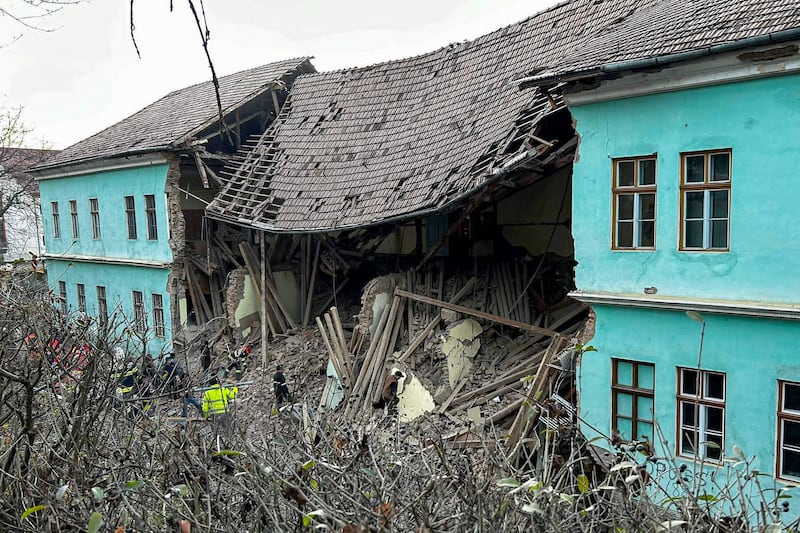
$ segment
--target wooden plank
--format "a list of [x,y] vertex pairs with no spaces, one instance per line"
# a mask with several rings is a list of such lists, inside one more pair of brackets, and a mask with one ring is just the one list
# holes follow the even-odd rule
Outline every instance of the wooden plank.
[[321,247],[321,241],[318,240],[311,270],[311,276],[306,300],[306,304],[302,320],[303,327],[309,323],[312,308],[314,292],[318,269]]
[[456,304],[452,304],[399,289],[395,289],[395,295],[411,299],[469,315],[514,327],[521,330],[528,331],[551,337],[556,336],[558,332],[551,330],[512,320],[496,315],[476,310]]
[[453,390],[448,398],[442,404],[438,410],[439,414],[445,412],[460,391],[466,384],[468,382],[468,378],[466,377],[460,380],[460,381]]

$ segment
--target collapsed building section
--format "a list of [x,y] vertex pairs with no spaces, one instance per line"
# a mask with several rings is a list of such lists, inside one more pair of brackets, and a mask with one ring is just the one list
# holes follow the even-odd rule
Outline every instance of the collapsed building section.
[[[530,374],[544,377],[583,326],[589,309],[565,298],[573,286],[571,167],[577,145],[570,114],[558,94],[544,89],[520,90],[512,81],[560,60],[592,25],[613,25],[616,14],[602,3],[576,2],[554,8],[470,42],[460,43],[421,56],[367,67],[299,76],[273,127],[249,144],[223,173],[226,184],[206,210],[208,217],[252,230],[249,241],[240,243],[240,256],[261,303],[259,317],[264,337],[278,338],[301,327],[317,325],[330,353],[329,377],[321,403],[353,422],[369,414],[386,374],[395,368],[409,373],[400,407],[406,420],[435,410],[452,417],[513,424],[525,404],[519,377]],[[552,383],[545,387],[570,399],[571,387]],[[554,40],[552,27],[570,28]],[[527,414],[513,426],[518,435]]]

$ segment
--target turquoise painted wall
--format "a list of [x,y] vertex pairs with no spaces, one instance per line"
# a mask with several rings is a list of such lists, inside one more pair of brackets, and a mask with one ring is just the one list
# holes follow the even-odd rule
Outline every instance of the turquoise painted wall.
[[[797,303],[800,299],[800,210],[795,206],[800,195],[800,148],[800,75],[795,74],[737,83],[570,107],[580,136],[579,161],[575,166],[573,184],[573,230],[577,260],[576,283],[579,290],[642,294],[644,287],[657,287],[658,295],[689,296],[731,300],[746,300]],[[683,152],[732,147],[730,252],[679,252],[679,154]],[[612,158],[644,155],[658,153],[656,251],[611,251]]]
[[[726,453],[731,454],[731,445],[738,444],[750,455],[758,456],[758,468],[765,472],[774,471],[778,379],[800,382],[800,359],[796,354],[799,332],[797,323],[789,321],[705,314],[706,330],[703,348],[702,369],[725,372],[727,384],[726,417]],[[581,414],[586,420],[608,436],[611,430],[611,357],[655,363],[655,416],[675,452],[677,367],[697,368],[701,326],[681,312],[594,305],[597,317],[595,337],[589,343],[599,351],[584,354],[580,370]]]
[[[54,260],[48,260],[48,281],[55,294],[59,294],[59,280],[66,283],[68,308],[72,312],[76,312],[78,308],[77,284],[82,282],[85,286],[87,314],[94,317],[98,315],[96,286],[101,285],[106,287],[106,296],[109,316],[118,308],[131,320],[134,315],[133,311],[132,290],[142,291],[149,329],[147,335],[147,352],[154,356],[171,350],[171,340],[170,301],[167,289],[169,269],[161,268]],[[165,338],[155,338],[152,329],[153,320],[152,307],[152,293],[161,294],[164,308]]]
[[[725,452],[730,460],[724,464],[733,465],[732,448],[735,443],[742,448],[748,457],[755,456],[754,468],[774,476],[776,465],[778,380],[800,381],[800,360],[795,353],[800,339],[797,322],[789,321],[705,314],[706,330],[703,346],[702,369],[726,372]],[[595,337],[589,343],[599,351],[583,354],[579,372],[580,408],[587,438],[599,436],[594,427],[607,437],[611,432],[611,358],[636,360],[655,364],[654,415],[668,442],[666,450],[659,446],[656,450],[661,457],[676,455],[677,367],[697,368],[701,326],[681,312],[596,305],[597,325]],[[724,483],[725,468],[707,467],[706,473],[714,471]],[[707,491],[713,493],[713,487],[709,485]],[[792,509],[795,516],[800,509]]]
[[[162,164],[149,166],[98,172],[77,176],[43,180],[39,181],[46,247],[49,254],[62,254],[122,258],[132,258],[168,262],[172,260],[169,242],[165,188],[168,165]],[[144,195],[154,195],[156,203],[158,240],[151,241],[147,239],[147,232]],[[125,196],[135,196],[137,240],[128,240]],[[98,198],[100,218],[101,239],[93,239],[89,198]],[[70,200],[77,200],[79,237],[73,244],[69,204]],[[61,239],[54,239],[51,201],[59,202]]]

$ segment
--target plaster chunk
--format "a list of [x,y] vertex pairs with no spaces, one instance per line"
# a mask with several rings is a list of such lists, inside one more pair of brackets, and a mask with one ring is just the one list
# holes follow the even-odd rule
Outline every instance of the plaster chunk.
[[472,360],[477,354],[481,345],[479,337],[483,330],[481,326],[474,319],[466,319],[452,324],[445,333],[445,339],[441,348],[447,359],[448,375],[448,380],[451,388],[455,387],[457,383],[471,371],[473,364]]
[[435,403],[431,394],[416,377],[406,374],[405,378],[401,380],[402,384],[402,392],[398,394],[399,402],[397,406],[399,418],[399,422],[411,422],[425,413],[433,411],[435,407]]

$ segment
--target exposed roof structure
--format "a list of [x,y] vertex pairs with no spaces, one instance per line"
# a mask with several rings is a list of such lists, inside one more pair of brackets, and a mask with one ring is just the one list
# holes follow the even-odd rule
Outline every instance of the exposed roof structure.
[[800,3],[783,0],[660,0],[647,7],[634,5],[629,12],[620,11],[620,19],[608,27],[594,33],[582,44],[556,64],[532,76],[530,81],[535,84],[547,80],[573,79],[591,76],[611,67],[615,70],[635,66],[637,60],[652,59],[654,64],[662,64],[730,49],[800,38]]
[[232,172],[231,181],[206,210],[210,217],[272,231],[319,231],[372,224],[447,207],[483,186],[511,164],[536,154],[538,124],[562,105],[559,99],[538,91],[521,91],[509,82],[534,70],[559,64],[586,39],[615,24],[628,13],[655,0],[573,0],[469,42],[460,43],[417,57],[360,68],[301,76],[294,84],[279,118]]
[[[65,149],[36,169],[47,169],[101,158],[168,149],[181,144],[218,120],[217,102],[213,83],[208,81],[175,91],[112,126]],[[295,58],[264,65],[218,78],[220,98],[224,115],[267,90],[287,76],[299,72],[313,71],[308,58]]]
[[457,44],[417,57],[359,68],[299,77],[279,117],[237,165],[230,168],[230,182],[206,210],[210,217],[274,232],[318,231],[367,225],[451,207],[519,161],[536,157],[541,122],[562,105],[557,96],[550,96],[541,88],[520,91],[514,80],[546,78],[552,86],[556,73],[593,68],[602,63],[686,52],[799,27],[800,7],[781,0],[570,0],[525,20],[469,42]]

